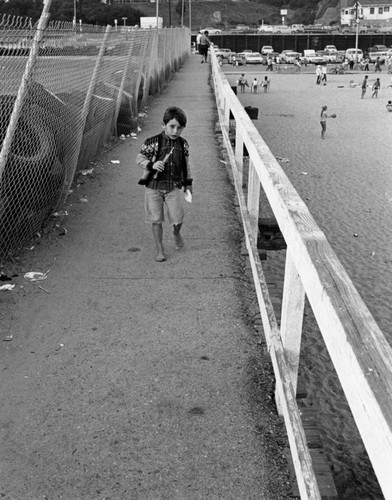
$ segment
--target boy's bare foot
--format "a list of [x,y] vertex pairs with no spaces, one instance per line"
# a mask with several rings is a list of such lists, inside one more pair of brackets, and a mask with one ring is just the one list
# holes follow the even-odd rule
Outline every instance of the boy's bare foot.
[[166,261],[166,257],[161,253],[159,253],[156,258],[155,260],[158,262],[162,262]]

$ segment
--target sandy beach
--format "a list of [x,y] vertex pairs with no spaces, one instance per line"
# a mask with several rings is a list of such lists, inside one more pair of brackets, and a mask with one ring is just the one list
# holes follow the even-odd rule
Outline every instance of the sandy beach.
[[[392,115],[384,106],[392,97],[392,88],[387,88],[392,75],[369,73],[369,85],[365,98],[361,101],[361,84],[365,74],[328,75],[327,86],[316,85],[315,71],[308,67],[305,74],[286,74],[270,73],[271,89],[267,92],[237,94],[244,106],[259,107],[258,119],[253,122],[288,176],[329,241],[386,337],[392,344],[392,326],[390,322],[390,298],[392,290],[392,171]],[[336,483],[345,483],[347,489],[343,498],[383,498],[374,480],[367,481],[373,474],[364,452],[361,441],[343,396],[327,353],[313,320],[309,314],[305,320],[302,372],[308,382],[308,396],[304,404],[318,406],[325,447],[334,466]],[[267,278],[274,281],[283,278],[284,252],[270,253],[264,267]],[[245,72],[249,83],[256,76],[259,82],[267,74],[263,65],[243,68],[224,68],[230,82],[234,87],[240,73]],[[328,113],[336,113],[337,119],[328,119],[325,140],[321,140],[320,112],[323,105],[328,105]],[[381,89],[378,98],[372,98],[371,86],[377,77],[381,77]]]

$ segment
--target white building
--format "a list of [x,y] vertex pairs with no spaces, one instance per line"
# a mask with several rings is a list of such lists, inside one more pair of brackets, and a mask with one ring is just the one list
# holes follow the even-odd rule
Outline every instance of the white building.
[[371,25],[375,23],[378,24],[392,24],[392,0],[390,2],[379,0],[365,0],[361,3],[353,0],[341,0],[340,9],[341,25],[350,25],[356,22],[357,15],[362,24],[367,24]]

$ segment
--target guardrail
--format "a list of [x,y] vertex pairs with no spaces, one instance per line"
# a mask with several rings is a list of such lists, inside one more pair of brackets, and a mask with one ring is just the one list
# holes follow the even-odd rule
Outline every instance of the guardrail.
[[[320,330],[385,498],[392,500],[392,350],[329,243],[309,212],[307,207],[296,191],[238,100],[218,63],[216,56],[212,53],[212,73],[216,99],[223,139],[230,161],[241,213],[247,247],[267,344],[270,352],[276,379],[276,399],[278,410],[284,418],[301,498],[312,500],[321,498],[296,401],[296,392],[305,301],[307,297]],[[279,328],[265,279],[257,247],[260,189],[263,189],[287,245],[281,320]],[[249,155],[249,168],[247,176],[244,175],[244,145]],[[235,129],[235,145],[232,146],[229,132]]]

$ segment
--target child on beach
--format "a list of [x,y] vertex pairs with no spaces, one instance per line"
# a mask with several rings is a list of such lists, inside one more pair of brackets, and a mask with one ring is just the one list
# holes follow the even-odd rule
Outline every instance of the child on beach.
[[251,92],[253,93],[257,93],[258,83],[257,78],[255,77],[252,82],[251,87]]
[[389,100],[386,105],[387,110],[390,112],[392,112],[392,101],[390,100]]
[[238,81],[238,84],[240,88],[240,92],[243,93],[245,92],[245,87],[249,87],[249,85],[247,79],[245,78],[245,74],[241,74],[241,76]]
[[321,139],[325,139],[325,134],[327,129],[326,122],[327,118],[336,118],[336,114],[327,115],[327,106],[325,105],[323,106],[322,107],[320,116],[321,132]]
[[137,165],[143,169],[145,173],[139,183],[146,186],[145,195],[146,221],[152,223],[152,231],[157,251],[156,262],[162,262],[166,260],[163,244],[164,208],[165,204],[169,222],[172,226],[176,249],[183,247],[184,243],[180,233],[184,217],[184,211],[180,199],[182,186],[192,194],[192,180],[189,162],[189,146],[186,140],[180,137],[187,123],[187,117],[181,108],[173,106],[166,109],[162,120],[163,132],[145,140],[136,159]]
[[368,84],[368,75],[365,75],[364,79],[362,83],[361,90],[361,99],[363,99],[366,93],[367,88]]
[[377,98],[378,97],[378,93],[381,87],[380,79],[378,78],[377,78],[373,85],[372,89],[373,91],[372,98],[375,97]]
[[265,76],[263,80],[260,85],[262,86],[263,90],[265,93],[269,90],[270,86],[270,78],[269,80],[268,76]]

